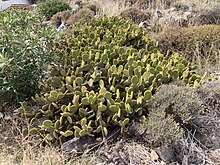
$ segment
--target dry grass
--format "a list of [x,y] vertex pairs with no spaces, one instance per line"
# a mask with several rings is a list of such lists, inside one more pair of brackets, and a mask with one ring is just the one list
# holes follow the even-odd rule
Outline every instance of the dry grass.
[[106,15],[107,16],[116,16],[120,15],[121,12],[129,8],[129,6],[126,6],[125,1],[126,0],[117,0],[119,1],[111,0],[97,0],[96,2],[99,7],[99,13],[98,11],[97,15],[102,16]]
[[[78,157],[65,152],[58,148],[51,145],[43,146],[42,144],[38,144],[32,141],[31,142],[31,138],[27,139],[24,138],[21,133],[20,120],[10,119],[6,121],[1,120],[0,123],[1,127],[0,128],[0,165],[99,165],[107,165],[114,161],[114,164],[120,163],[130,165],[163,165],[166,163],[158,159],[155,161],[152,160],[150,148],[146,147],[144,143],[139,138],[139,142],[135,142],[134,139],[125,139],[117,140],[110,144],[107,143],[99,147],[99,149],[94,152],[86,153]],[[177,153],[181,162],[184,164],[197,161],[201,164],[214,165],[216,164],[208,152],[210,150],[204,148],[202,144],[197,141],[191,132],[188,132],[187,136],[183,138],[180,145],[180,149]]]
[[35,139],[30,137],[28,139],[23,137],[21,132],[21,121],[15,118],[11,118],[6,120],[1,119],[0,122],[0,165],[96,165],[98,164],[103,165],[107,165],[111,162],[115,163],[120,162],[131,165],[148,164],[155,165],[159,165],[162,163],[152,161],[150,155],[150,149],[144,146],[143,144],[135,142],[131,139],[130,141],[125,140],[117,140],[111,144],[106,143],[102,146],[99,147],[97,151],[87,153],[87,150],[82,156],[76,156],[72,155],[63,151],[59,147],[55,147],[51,145],[44,145],[40,143]]
[[215,162],[211,157],[209,153],[210,153],[210,150],[203,145],[194,137],[194,133],[188,131],[185,136],[181,141],[181,150],[178,156],[180,156],[182,160],[182,164],[185,165],[189,164],[194,163],[202,165],[216,165],[216,163],[219,164],[220,162]]
[[183,4],[190,5],[194,5],[197,7],[195,8],[199,10],[204,9],[210,9],[214,7],[215,5],[220,4],[220,1],[218,0],[175,0]]
[[[16,117],[6,119],[0,119],[0,165],[65,165],[67,164],[76,165],[81,163],[80,159],[74,160],[76,159],[71,158],[67,159],[67,155],[58,148],[55,147],[51,145],[44,146],[40,141],[31,137],[27,138],[23,137],[21,130],[22,130],[21,123],[25,126],[26,121],[22,121]],[[89,160],[87,159],[82,159],[85,160]]]

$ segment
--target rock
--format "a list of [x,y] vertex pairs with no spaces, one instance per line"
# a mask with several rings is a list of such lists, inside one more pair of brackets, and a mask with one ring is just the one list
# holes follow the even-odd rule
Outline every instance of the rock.
[[63,31],[68,27],[66,25],[63,21],[57,29],[58,32]]
[[154,161],[155,161],[159,159],[159,157],[155,150],[152,150],[150,154],[151,160]]
[[84,136],[80,138],[74,138],[70,140],[69,140],[61,145],[61,149],[66,152],[68,153],[75,154],[80,154],[87,150],[87,149],[91,149],[93,147],[97,145],[97,141],[91,137],[88,137]]
[[4,116],[4,115],[1,111],[0,113],[0,118],[1,120]]
[[162,146],[160,147],[159,147],[155,149],[159,156],[164,162],[169,163],[173,160],[175,159],[174,153],[172,147],[170,146]]
[[217,150],[212,151],[209,156],[210,156],[210,158],[216,165],[220,165],[220,149],[215,149]]

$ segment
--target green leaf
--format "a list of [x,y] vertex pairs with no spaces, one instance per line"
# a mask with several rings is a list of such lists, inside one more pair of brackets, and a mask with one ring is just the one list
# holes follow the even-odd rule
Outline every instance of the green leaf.
[[59,133],[65,137],[68,137],[73,135],[73,132],[70,130],[68,130],[64,132],[60,131],[62,132]]
[[112,98],[112,94],[110,92],[106,92],[104,96],[106,99],[110,100]]
[[117,112],[119,108],[115,105],[110,105],[109,109],[113,112]]
[[75,81],[78,86],[82,86],[81,85],[83,82],[83,78],[81,77],[77,77],[75,80]]
[[137,84],[139,80],[137,76],[136,75],[131,78],[131,83],[133,84]]
[[39,133],[39,129],[37,128],[31,128],[29,131],[30,136],[31,135],[35,135],[35,134]]
[[98,107],[98,111],[102,112],[106,110],[108,108],[106,106],[101,103],[103,102],[99,103]]
[[72,124],[73,122],[72,117],[68,116],[67,117],[68,122]]
[[51,127],[52,125],[52,121],[50,120],[46,120],[43,122],[43,126],[47,127]]
[[67,117],[72,115],[68,112],[64,112],[59,114],[63,115],[61,116]]
[[81,137],[86,135],[86,130],[81,130],[79,133],[79,134]]
[[127,119],[124,119],[122,123],[123,127],[129,123],[130,119],[129,118],[125,118]]
[[83,97],[81,101],[83,105],[89,105],[90,103],[89,102],[89,98],[88,97],[84,97],[84,99]]
[[52,133],[48,134],[47,134],[45,138],[49,141],[53,141],[54,139],[54,137]]
[[88,120],[84,117],[85,118],[81,119],[81,125],[84,126],[86,125],[87,121]]
[[150,100],[152,98],[152,94],[150,90],[148,90],[144,92],[144,99],[146,100]]
[[137,98],[137,104],[142,104],[142,98],[144,97],[141,96]]

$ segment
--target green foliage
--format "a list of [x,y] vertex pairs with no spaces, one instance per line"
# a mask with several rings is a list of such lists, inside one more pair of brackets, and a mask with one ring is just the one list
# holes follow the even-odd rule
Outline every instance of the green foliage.
[[193,121],[200,109],[202,109],[202,102],[196,93],[194,88],[190,88],[182,86],[178,86],[174,84],[168,85],[162,85],[155,94],[153,99],[148,106],[149,113],[144,121],[145,128],[149,135],[150,136],[149,141],[150,142],[157,147],[164,144],[169,144],[181,138],[184,129],[188,125],[193,125]]
[[[50,140],[64,140],[68,137],[95,136],[106,135],[110,132],[112,127],[119,126],[122,131],[130,120],[135,115],[140,115],[144,112],[148,102],[152,99],[152,95],[161,84],[165,84],[175,80],[181,79],[190,86],[197,85],[203,81],[201,77],[195,75],[195,67],[191,67],[189,63],[185,60],[180,58],[175,54],[169,58],[164,56],[157,50],[156,46],[149,38],[148,34],[130,21],[116,17],[109,18],[105,17],[98,19],[93,19],[87,23],[79,23],[74,26],[66,40],[57,47],[62,53],[60,60],[53,64],[50,70],[51,77],[40,83],[41,94],[36,94],[33,99],[39,107],[37,111],[29,110],[32,108],[25,103],[18,110],[25,116],[29,116],[31,125]],[[40,125],[36,125],[35,121],[42,116],[47,116],[51,120],[46,120]]]
[[52,59],[54,53],[50,52],[52,46],[52,42],[55,42],[55,31],[53,28],[42,23],[43,21],[42,17],[40,17],[32,13],[19,11],[4,11],[0,13],[0,75],[0,104],[5,101],[22,101],[27,97],[31,96],[36,92],[37,88],[37,83],[39,79],[43,76],[43,69]]
[[173,84],[169,85],[162,85],[159,90],[158,90],[154,96],[154,100],[151,103],[149,107],[150,110],[155,111],[159,110],[167,112],[165,113],[173,116],[175,120],[175,121],[181,124],[189,124],[192,120],[193,116],[202,105],[202,103],[197,94],[195,93],[195,89],[182,86],[172,85]]
[[41,3],[47,1],[45,0],[29,0],[30,3],[33,4]]
[[220,26],[216,25],[204,25],[202,26],[186,28],[171,28],[166,30],[159,34],[157,38],[155,39],[160,42],[159,43],[164,51],[165,52],[169,50],[169,51],[173,52],[177,52],[183,55],[183,56],[191,61],[199,56],[200,57],[202,57],[206,59],[210,57],[211,58],[215,59],[215,57],[219,55],[220,44]]
[[169,144],[177,140],[180,140],[182,134],[184,130],[189,131],[195,132],[194,137],[204,145],[207,147],[215,147],[219,146],[219,141],[220,137],[218,133],[220,129],[219,125],[217,124],[219,121],[220,94],[219,81],[215,81],[211,82],[205,83],[195,88],[191,88],[183,86],[182,87],[183,83],[179,84],[175,82],[168,85],[162,85],[157,91],[154,96],[154,100],[151,100],[147,108],[149,112],[145,117],[144,121],[144,125],[141,126],[141,129],[148,133],[145,135],[150,143],[156,147],[165,144]]
[[147,20],[149,21],[151,17],[151,14],[149,13],[143,12],[135,8],[130,8],[125,10],[119,15],[123,18],[127,18],[131,19],[134,23],[138,24],[142,22],[143,21],[147,21]]
[[166,144],[170,144],[178,140],[182,137],[183,133],[183,129],[180,126],[174,119],[172,115],[168,114],[161,108],[161,110],[159,111],[157,110],[153,111],[155,110],[150,111],[149,116],[144,122],[144,126],[147,131],[150,134],[148,135],[150,138],[149,143],[155,147],[157,147]]
[[70,5],[66,2],[62,0],[47,0],[47,1],[40,3],[37,5],[37,11],[48,19],[49,19],[55,14],[58,12],[64,11],[67,10],[71,10],[71,9]]

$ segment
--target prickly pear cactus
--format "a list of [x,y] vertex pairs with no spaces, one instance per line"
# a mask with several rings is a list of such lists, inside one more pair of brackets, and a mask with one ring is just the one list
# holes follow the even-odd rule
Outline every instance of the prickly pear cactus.
[[[40,83],[41,94],[36,94],[33,99],[39,108],[35,111],[24,102],[18,111],[28,118],[31,126],[29,133],[34,134],[40,133],[45,135],[46,139],[51,141],[60,140],[64,140],[69,137],[96,136],[107,136],[109,131],[116,126],[120,126],[122,131],[126,126],[134,115],[140,115],[145,112],[145,108],[149,100],[151,100],[155,91],[161,84],[165,84],[175,80],[183,80],[190,86],[198,85],[203,81],[203,77],[196,75],[195,71],[196,67],[192,67],[185,59],[182,59],[176,54],[169,58],[157,51],[156,46],[153,42],[148,39],[148,35],[140,28],[134,25],[130,21],[114,17],[110,18],[104,17],[105,18],[95,19],[88,23],[78,23],[71,32],[71,37],[69,37],[58,47],[62,53],[57,63],[50,66],[50,77],[45,81]],[[36,119],[47,116],[49,120],[44,120],[41,124],[37,124]]]

